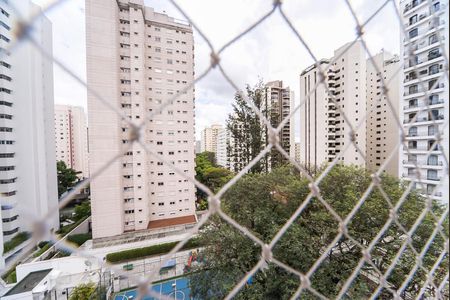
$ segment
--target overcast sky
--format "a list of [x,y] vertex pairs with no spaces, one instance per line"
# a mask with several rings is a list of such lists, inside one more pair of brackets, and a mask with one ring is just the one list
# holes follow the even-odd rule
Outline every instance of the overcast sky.
[[[246,83],[255,84],[261,77],[264,81],[281,80],[295,91],[296,103],[299,103],[299,75],[302,70],[313,63],[312,59],[281,17],[277,11],[255,29],[226,50],[221,58],[224,68],[239,87],[244,87]],[[344,0],[283,0],[284,9],[317,58],[331,58],[335,49],[354,39],[356,35],[355,23],[346,5]],[[178,2],[210,40],[216,50],[230,40],[271,9],[273,0],[184,0]],[[81,78],[85,78],[85,51],[84,0],[68,0],[46,14],[53,24],[53,42],[54,56],[61,60]],[[196,138],[204,127],[216,123],[224,124],[231,107],[234,91],[218,71],[214,70],[196,85]],[[399,24],[393,8],[393,3],[389,3],[366,27],[364,38],[368,43],[371,53],[375,54],[383,49],[398,54],[400,45]],[[86,90],[55,66],[55,103],[78,105],[86,107]],[[198,33],[194,31],[196,74],[202,73],[210,62],[208,46]],[[364,20],[378,9],[385,0],[353,0],[352,3],[360,20]],[[183,19],[180,13],[166,0],[145,0],[146,4],[159,12],[165,12],[173,17]],[[32,0],[37,4],[44,5],[49,0]]]

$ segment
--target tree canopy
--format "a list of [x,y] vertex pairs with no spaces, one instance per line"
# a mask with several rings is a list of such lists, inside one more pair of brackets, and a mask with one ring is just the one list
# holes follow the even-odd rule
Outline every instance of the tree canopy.
[[70,294],[69,300],[83,300],[90,299],[91,295],[95,292],[96,286],[94,283],[87,283],[85,284],[81,284],[75,287]]
[[[248,229],[265,243],[269,243],[275,235],[307,197],[310,192],[309,181],[289,167],[283,167],[266,174],[248,174],[238,181],[225,195],[222,200],[223,210],[240,224]],[[206,259],[201,272],[194,273],[191,280],[193,296],[200,299],[222,299],[246,273],[256,265],[261,255],[261,247],[219,218],[214,216],[199,234],[200,242],[206,244],[204,252]],[[390,208],[379,189],[375,187],[347,225],[348,234],[353,238],[342,236],[327,255],[311,278],[312,287],[327,297],[334,299],[362,257],[362,252],[357,243],[366,247],[378,234],[390,217]],[[306,274],[339,232],[339,223],[318,199],[314,197],[277,243],[273,251],[274,258]],[[367,170],[353,166],[336,165],[321,182],[319,186],[322,197],[343,220],[351,212],[372,181],[370,174]],[[427,203],[425,199],[412,190],[398,211],[398,224],[392,223],[378,241],[371,252],[371,262],[382,272],[386,271],[406,237],[399,224],[409,231]],[[268,266],[254,275],[251,284],[247,284],[237,295],[237,299],[289,299],[300,285],[298,277],[268,261]],[[356,299],[367,298],[378,286],[367,274],[376,275],[375,268],[366,262],[347,292],[348,297]],[[416,262],[415,256],[410,246],[406,248],[387,280],[394,290],[399,288]],[[435,221],[428,212],[411,238],[415,251],[420,252],[433,232]],[[406,189],[405,185],[392,177],[383,174],[381,185],[393,204],[397,203]],[[438,234],[423,258],[424,267],[430,269],[444,248],[444,237]],[[406,292],[415,296],[426,279],[426,273],[419,268],[407,285]],[[436,278],[442,280],[447,270],[448,257],[444,258],[435,272]],[[436,215],[442,214],[443,208],[433,202],[432,209]],[[317,298],[307,291],[302,294],[303,299]],[[443,230],[448,240],[448,217]],[[382,298],[392,298],[386,290],[382,290]],[[433,296],[433,291],[428,289],[429,296]]]
[[74,186],[75,183],[78,179],[77,174],[80,173],[71,168],[68,168],[64,161],[58,161],[57,163],[57,167],[58,189],[58,195],[59,197],[70,188]]
[[[233,173],[227,169],[217,165],[215,159],[215,153],[211,152],[203,152],[196,155],[196,160],[195,158],[196,165],[195,169],[196,173],[196,179],[200,182],[207,186],[211,191],[216,192],[233,177]],[[206,200],[206,196],[204,192],[197,189],[197,197],[202,203]]]

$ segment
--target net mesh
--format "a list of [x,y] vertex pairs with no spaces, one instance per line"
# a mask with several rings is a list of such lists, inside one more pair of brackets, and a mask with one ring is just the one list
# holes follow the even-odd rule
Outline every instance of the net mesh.
[[[80,255],[91,256],[80,248],[76,248],[48,231],[49,226],[46,222],[47,217],[65,206],[94,179],[102,175],[110,163],[118,159],[132,147],[133,143],[139,143],[145,151],[159,161],[166,163],[173,171],[191,182],[208,196],[209,209],[194,227],[186,232],[185,238],[176,245],[159,263],[163,264],[176,256],[183,246],[214,215],[218,216],[260,247],[261,253],[257,263],[229,292],[225,299],[230,299],[237,295],[251,277],[257,273],[268,261],[298,277],[300,283],[292,299],[296,299],[304,293],[308,293],[322,299],[328,299],[311,285],[311,279],[340,239],[346,238],[361,250],[362,256],[350,275],[342,285],[336,298],[344,298],[358,276],[362,274],[373,279],[377,286],[370,299],[378,298],[382,290],[388,291],[393,298],[408,298],[405,289],[417,272],[422,271],[426,274],[426,281],[421,285],[419,294],[410,296],[420,298],[432,288],[434,297],[439,298],[449,297],[444,291],[448,288],[448,269],[440,281],[435,280],[436,271],[442,262],[448,255],[449,239],[442,225],[448,216],[448,204],[442,214],[436,215],[432,208],[432,199],[437,189],[427,195],[426,206],[416,214],[414,224],[408,229],[403,226],[398,217],[399,211],[413,189],[414,180],[411,180],[403,195],[395,202],[391,201],[389,194],[383,189],[381,176],[387,165],[402,146],[411,155],[406,139],[408,128],[414,124],[420,112],[429,109],[429,104],[421,108],[415,117],[405,122],[395,113],[391,114],[400,132],[400,141],[389,156],[372,176],[372,181],[365,192],[347,216],[341,217],[322,196],[319,185],[329,173],[339,162],[339,159],[352,145],[364,159],[365,154],[358,145],[354,134],[364,123],[370,111],[368,108],[363,119],[354,126],[350,125],[349,143],[321,172],[318,176],[313,177],[283,149],[279,142],[279,133],[285,125],[303,106],[304,102],[299,103],[275,129],[267,118],[240,89],[231,76],[227,73],[221,60],[221,55],[232,45],[240,42],[253,30],[274,14],[279,14],[281,19],[313,59],[320,74],[320,80],[312,90],[324,85],[331,100],[336,103],[333,94],[325,83],[326,71],[341,56],[337,56],[327,65],[321,64],[298,28],[294,26],[281,0],[274,0],[271,9],[258,18],[252,25],[242,31],[219,49],[214,48],[209,38],[189,15],[180,6],[175,0],[169,1],[194,28],[197,34],[206,41],[210,51],[210,65],[181,91],[176,95],[162,103],[160,107],[147,115],[145,119],[152,120],[157,111],[161,111],[180,95],[193,88],[196,83],[206,77],[214,69],[219,70],[223,77],[248,104],[260,118],[267,128],[270,142],[255,158],[216,193],[166,160],[163,156],[156,154],[141,138],[140,133],[145,121],[140,124],[134,124],[124,115],[122,111],[100,96],[98,92],[89,88],[85,81],[62,62],[49,53],[36,42],[31,34],[35,22],[42,14],[58,7],[65,0],[56,0],[49,3],[41,12],[28,16],[22,16],[16,24],[14,30],[15,38],[9,45],[7,51],[13,51],[23,40],[32,43],[37,51],[60,68],[112,110],[131,126],[130,142],[124,151],[95,172],[87,179],[79,183],[59,201],[59,206],[49,211],[47,216],[35,221],[32,239],[38,241],[49,235],[59,248]],[[261,159],[273,149],[277,149],[309,182],[310,192],[306,198],[268,244],[264,242],[245,227],[238,223],[221,208],[221,197]],[[271,252],[290,227],[302,214],[311,203],[316,198],[333,217],[338,225],[336,236],[324,250],[307,272],[301,272],[274,257]],[[363,244],[349,234],[348,226],[374,189],[381,194],[390,212],[389,217],[374,239]],[[403,13],[394,0],[386,0],[365,20],[359,19],[350,0],[343,0],[343,4],[347,6],[355,25],[355,38],[340,55],[344,53],[355,43],[360,40],[377,73],[382,69],[374,60],[365,40],[365,28],[381,11],[390,9],[394,11],[405,39],[410,39],[402,18]],[[403,237],[401,245],[385,271],[380,271],[372,259],[371,253],[392,225],[396,225]],[[414,263],[400,288],[394,288],[387,280],[400,261],[406,250],[414,255]],[[419,252],[413,244],[415,234],[427,215],[431,215],[434,221],[433,230],[426,243]],[[418,75],[420,88],[425,92],[421,99],[428,99],[430,90],[435,88],[439,81],[448,84],[448,59],[443,39],[438,35],[441,51],[444,58],[445,70],[442,75],[430,89]],[[442,177],[448,176],[448,160],[444,150],[448,145],[441,144],[443,132],[448,132],[448,115],[444,123],[434,135],[434,143],[425,157],[430,155],[434,146],[440,146],[445,172]],[[153,294],[148,288],[151,283],[159,278],[159,268],[149,268],[150,272],[144,273],[144,280],[140,279],[138,286],[140,297],[148,293]],[[431,268],[426,267],[423,261],[432,244],[439,236],[444,242],[444,247],[435,253],[436,259]],[[381,77],[382,93],[386,98],[389,110],[395,111],[393,102],[400,99],[390,99],[388,94],[390,82]],[[419,171],[419,165],[415,161],[414,166],[416,171],[413,176],[420,186],[424,184]],[[410,61],[414,57],[414,50],[409,42],[404,50]],[[28,251],[24,251],[8,263],[12,265],[21,260]],[[119,270],[117,265],[101,262],[107,270]],[[343,117],[347,124],[352,124],[338,104],[337,109]],[[397,73],[410,66],[404,65],[401,57]],[[364,273],[363,266],[371,266],[371,274]],[[418,1],[427,5],[431,8],[434,1]],[[412,72],[418,74],[418,64],[412,66]],[[437,124],[434,115],[431,116],[433,123]],[[31,243],[25,250],[31,250],[33,243]],[[152,296],[165,298],[159,294]],[[444,197],[448,202],[448,193]]]

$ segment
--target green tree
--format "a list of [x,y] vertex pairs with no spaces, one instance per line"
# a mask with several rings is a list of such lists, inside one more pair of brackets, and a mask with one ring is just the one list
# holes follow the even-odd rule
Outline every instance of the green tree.
[[91,206],[89,201],[87,201],[75,206],[74,210],[75,216],[74,215],[75,220],[80,220],[91,215]]
[[[233,173],[227,169],[217,165],[215,159],[215,153],[211,152],[203,152],[196,155],[195,164],[196,162],[195,172],[196,170],[196,179],[200,182],[207,186],[211,191],[216,192],[233,177]],[[201,200],[205,200],[207,198],[205,193],[197,188],[197,198],[200,204],[205,202]]]
[[[260,118],[255,112],[247,101],[243,97],[241,92],[236,92],[234,99],[233,110],[228,117],[227,122],[227,127],[233,140],[233,147],[227,147],[228,155],[233,163],[234,171],[238,172],[242,169],[263,150],[266,144],[266,127]],[[253,87],[247,84],[245,92],[248,99],[253,103],[254,107],[261,111],[265,114],[265,104],[264,106],[265,91],[261,80]],[[253,173],[259,173],[267,170],[267,156],[253,165],[249,172]]]
[[[222,207],[227,214],[266,243],[270,241],[310,193],[309,181],[289,167],[283,167],[266,174],[248,174],[241,179],[223,196]],[[191,280],[193,296],[200,299],[219,299],[224,297],[233,287],[259,260],[261,251],[259,246],[219,218],[212,218],[199,235],[200,242],[207,245],[204,251],[205,261],[202,272],[194,273]],[[306,273],[339,232],[339,223],[318,199],[314,197],[277,243],[273,251],[274,257],[297,270]],[[353,166],[336,165],[321,182],[319,186],[322,197],[343,220],[350,213],[372,181],[369,171]],[[311,278],[311,284],[318,291],[330,298],[334,299],[362,257],[361,249],[350,239],[343,236],[334,246]],[[289,299],[300,284],[298,278],[268,261],[264,270],[256,273],[251,284],[245,286],[238,295],[236,299]],[[380,190],[375,188],[368,196],[347,227],[350,236],[365,247],[375,238],[390,217],[390,209]],[[372,263],[382,272],[386,271],[406,237],[394,221],[374,246],[371,255]],[[408,231],[426,205],[425,199],[414,192],[410,192],[399,210],[397,221]],[[387,279],[394,289],[399,288],[416,261],[413,252],[408,247]],[[415,251],[420,252],[434,230],[434,219],[428,213],[415,232],[412,241]],[[378,285],[360,273],[346,294],[351,298],[367,298]],[[389,176],[383,174],[381,186],[395,206],[406,188],[404,184]],[[438,234],[424,257],[424,268],[431,268],[444,248],[445,239]],[[414,296],[426,279],[426,274],[419,269],[408,284],[406,291]],[[448,257],[444,258],[436,272],[437,281],[444,279],[448,264]],[[443,212],[443,208],[434,202],[432,208],[439,217]],[[363,272],[376,274],[372,265],[363,264]],[[315,299],[314,295],[304,292],[302,298]],[[443,229],[448,240],[448,217]],[[380,298],[391,298],[384,289]],[[433,297],[433,290],[428,290],[428,296]]]
[[73,187],[78,178],[77,176],[78,172],[71,168],[67,167],[64,161],[58,161],[57,163],[57,167],[58,189],[58,195],[59,197],[70,188]]
[[69,300],[83,300],[90,299],[91,295],[95,292],[96,286],[93,282],[85,284],[81,284],[75,287],[72,291],[70,295]]

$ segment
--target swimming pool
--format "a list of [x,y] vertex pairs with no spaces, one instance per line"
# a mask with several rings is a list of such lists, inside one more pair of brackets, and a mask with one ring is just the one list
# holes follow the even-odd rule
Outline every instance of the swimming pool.
[[[167,296],[173,299],[180,300],[187,300],[191,299],[191,292],[188,278],[179,278],[177,279],[171,280],[156,284],[152,286],[152,291],[157,294]],[[137,299],[137,289],[120,292],[114,296],[114,300],[126,300]],[[154,300],[159,299],[149,296],[147,296],[142,299],[147,300]]]

